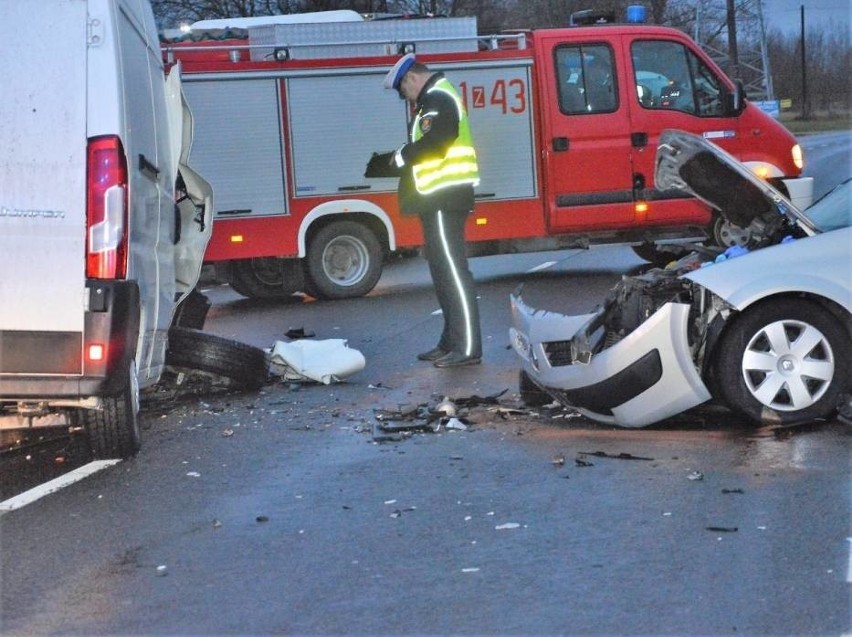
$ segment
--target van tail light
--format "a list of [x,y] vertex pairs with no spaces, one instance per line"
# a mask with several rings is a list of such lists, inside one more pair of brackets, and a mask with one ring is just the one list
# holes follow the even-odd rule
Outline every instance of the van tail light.
[[128,248],[128,212],[127,208],[128,176],[127,163],[121,140],[114,136],[108,136],[89,139],[87,155],[87,218],[86,269],[87,277],[95,279],[125,279],[127,274]]

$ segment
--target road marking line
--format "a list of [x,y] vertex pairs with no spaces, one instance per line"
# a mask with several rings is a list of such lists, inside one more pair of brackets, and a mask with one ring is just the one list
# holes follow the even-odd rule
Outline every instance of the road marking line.
[[846,582],[852,584],[852,537],[847,538],[847,542],[849,542],[849,556],[847,570],[847,575]]
[[30,504],[47,495],[53,493],[101,470],[119,463],[119,459],[94,461],[70,472],[8,499],[0,503],[0,511],[10,511]]
[[551,267],[557,264],[557,261],[547,261],[540,264],[528,270],[527,269],[527,273],[531,273],[546,269]]

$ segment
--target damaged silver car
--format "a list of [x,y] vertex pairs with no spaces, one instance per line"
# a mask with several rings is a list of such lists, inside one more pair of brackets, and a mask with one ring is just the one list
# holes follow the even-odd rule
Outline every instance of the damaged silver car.
[[726,249],[698,246],[681,259],[637,276],[624,276],[598,308],[588,314],[569,316],[526,306],[519,289],[511,297],[513,325],[510,331],[511,344],[522,360],[521,396],[547,395],[595,420],[626,427],[642,427],[670,417],[713,398],[756,422],[796,424],[830,416],[852,389],[852,290],[852,211],[848,179],[803,213],[724,151],[700,137],[680,131],[664,131],[658,148],[655,177],[657,189],[687,191],[721,212],[729,222],[743,229],[743,244]]

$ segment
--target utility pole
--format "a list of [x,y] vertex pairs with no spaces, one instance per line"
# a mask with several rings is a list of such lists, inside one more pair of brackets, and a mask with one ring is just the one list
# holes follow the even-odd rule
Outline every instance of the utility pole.
[[729,69],[729,73],[733,79],[741,79],[739,64],[739,56],[737,42],[736,8],[734,0],[727,0],[726,8],[728,39],[728,53],[730,64]]
[[800,5],[800,42],[801,64],[802,110],[801,117],[805,120],[809,115],[809,105],[807,89],[806,57],[805,16],[805,9],[804,5]]
[[[727,35],[727,45],[726,50],[712,46],[707,42],[701,41],[702,23],[714,12],[696,9],[695,39],[702,48],[732,77],[743,81],[746,92],[751,99],[762,100],[775,100],[762,9],[762,0],[725,0]],[[721,8],[721,0],[716,0],[717,6]]]

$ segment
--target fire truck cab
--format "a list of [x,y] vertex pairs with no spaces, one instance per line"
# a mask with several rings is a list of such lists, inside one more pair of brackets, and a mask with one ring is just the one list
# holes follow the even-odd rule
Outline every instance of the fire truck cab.
[[733,81],[685,34],[675,29],[641,24],[613,24],[478,35],[475,18],[364,21],[356,14],[333,22],[267,23],[229,21],[220,30],[192,30],[190,35],[162,44],[166,63],[182,62],[186,94],[197,119],[192,161],[212,182],[216,195],[216,217],[205,261],[217,264],[235,290],[249,297],[281,297],[302,289],[319,298],[344,298],[368,294],[380,277],[384,256],[394,251],[417,248],[422,242],[418,219],[398,214],[395,179],[367,179],[363,171],[372,153],[393,150],[405,142],[411,113],[395,92],[382,90],[382,77],[402,53],[412,51],[433,70],[442,72],[459,88],[469,113],[481,172],[476,208],[466,227],[471,256],[589,246],[596,243],[629,242],[642,257],[659,257],[659,243],[698,238],[729,245],[742,240],[750,230],[733,226],[696,199],[654,187],[655,146],[663,129],[682,129],[710,139],[787,193],[800,209],[810,205],[812,182],[800,176],[804,160],[798,143],[784,127],[747,100],[739,83]]

